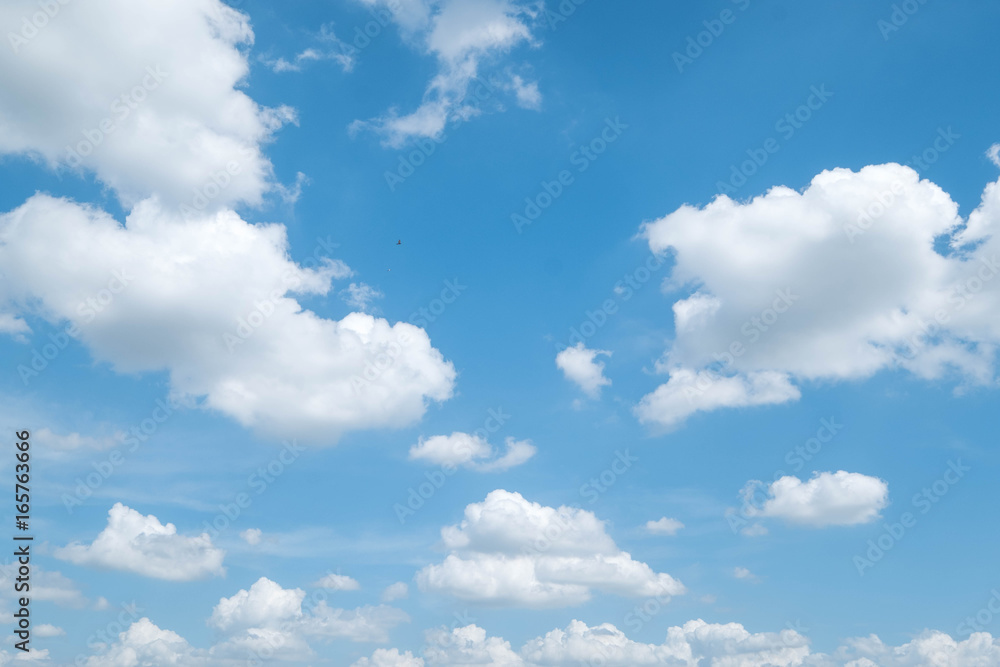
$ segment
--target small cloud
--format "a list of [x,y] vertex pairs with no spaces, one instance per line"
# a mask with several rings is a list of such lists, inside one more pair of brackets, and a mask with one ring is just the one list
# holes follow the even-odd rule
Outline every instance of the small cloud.
[[262,538],[262,529],[254,528],[243,530],[239,535],[243,541],[252,546],[260,543]]
[[707,604],[714,604],[717,600],[716,596],[712,595],[705,595],[698,599],[701,602]]
[[407,584],[403,582],[397,582],[387,587],[383,592],[381,596],[382,602],[386,603],[401,599],[407,598],[409,593],[409,588]]
[[755,523],[744,528],[740,531],[741,534],[748,537],[758,537],[767,535],[769,532],[767,528],[761,523]]
[[519,75],[514,75],[511,80],[510,88],[514,91],[519,106],[526,109],[537,110],[541,108],[542,97],[538,87],[537,82],[525,82]]
[[646,530],[652,534],[674,536],[680,529],[684,528],[684,524],[676,519],[664,517],[655,521],[648,521],[645,526]]
[[358,581],[348,576],[332,573],[322,578],[314,584],[317,587],[332,590],[346,591],[359,590],[361,587]]
[[301,196],[303,186],[308,184],[312,181],[302,172],[297,172],[295,182],[291,185],[285,185],[277,182],[274,187],[281,199],[287,204],[295,204]]
[[49,624],[42,624],[34,626],[34,632],[37,637],[49,637],[62,636],[66,634],[62,628]]
[[110,606],[109,600],[102,596],[98,597],[94,604],[93,609],[99,611],[107,610]]
[[998,167],[1000,167],[1000,143],[996,143],[991,146],[987,151],[986,156]]
[[511,437],[506,438],[506,452],[501,456],[483,437],[460,432],[455,432],[448,436],[441,435],[421,440],[409,450],[409,460],[420,460],[443,466],[460,466],[483,472],[501,472],[520,465],[532,458],[538,450],[529,440],[518,441]]
[[346,74],[352,71],[355,63],[354,55],[357,49],[338,38],[333,31],[331,24],[321,26],[318,38],[323,44],[325,48],[307,48],[299,53],[290,61],[282,57],[273,60],[262,57],[260,61],[269,66],[275,73],[300,72],[305,63],[323,61],[335,61]]
[[375,288],[362,282],[360,283],[350,283],[348,287],[341,291],[340,295],[344,302],[353,307],[358,309],[363,312],[367,312],[371,302],[377,299],[383,298],[384,294]]
[[757,577],[748,569],[743,567],[735,567],[732,574],[735,578],[743,580],[756,580]]
[[604,350],[588,350],[581,341],[576,346],[560,351],[556,357],[556,365],[564,374],[567,379],[575,383],[591,398],[599,398],[601,387],[611,385],[611,381],[603,375],[605,364],[595,360],[598,355],[611,356],[612,352]]

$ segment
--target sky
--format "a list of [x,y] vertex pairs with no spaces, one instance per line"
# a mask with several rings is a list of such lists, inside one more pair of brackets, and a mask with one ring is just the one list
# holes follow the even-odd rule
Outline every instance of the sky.
[[1000,664],[1000,535],[994,510],[1000,330],[1000,139],[990,78],[1000,6],[968,1],[795,3],[767,0],[663,3],[589,0],[300,0],[294,3],[206,0],[11,0],[0,7],[0,422],[11,445],[0,461],[4,483],[16,484],[18,442],[30,442],[30,527],[18,530],[14,502],[2,509],[11,537],[31,535],[30,651],[18,649],[16,560],[2,560],[0,664],[155,666],[332,665],[362,667],[602,665],[976,667]]

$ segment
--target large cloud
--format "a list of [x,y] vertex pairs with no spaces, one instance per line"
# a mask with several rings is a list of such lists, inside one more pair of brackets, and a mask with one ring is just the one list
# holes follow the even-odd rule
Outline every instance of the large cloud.
[[225,552],[213,546],[209,534],[187,537],[179,534],[172,523],[163,524],[153,515],[146,516],[117,502],[109,512],[107,527],[89,545],[73,543],[54,551],[56,557],[76,564],[131,572],[145,576],[173,581],[188,581],[211,576],[221,576],[226,573],[222,565]]
[[247,17],[218,0],[180,0],[165,3],[112,0],[46,3],[56,11],[39,30],[31,30],[32,17],[41,11],[35,0],[13,0],[0,4],[0,25],[8,43],[0,51],[0,87],[6,92],[0,99],[0,153],[28,155],[50,166],[68,166],[92,171],[129,205],[156,193],[168,207],[212,208],[238,202],[257,203],[273,183],[272,167],[260,147],[282,123],[294,118],[290,108],[264,109],[237,88],[249,72],[244,48],[254,40]]
[[441,564],[428,566],[418,573],[417,582],[423,590],[446,594],[468,601],[524,607],[553,607],[579,604],[590,599],[592,589],[629,597],[667,597],[685,592],[684,586],[668,574],[658,573],[619,549],[593,513],[569,507],[553,508],[530,502],[517,493],[496,489],[482,502],[468,505],[461,524],[446,527],[441,531],[444,545],[451,552]]
[[[662,219],[646,224],[642,231],[654,253],[674,253],[673,287],[686,286],[694,292],[673,305],[677,339],[657,365],[671,380],[643,400],[636,412],[643,422],[674,425],[693,412],[722,407],[784,402],[799,397],[794,383],[864,378],[884,369],[903,369],[925,379],[954,376],[969,385],[994,383],[994,353],[1000,338],[1000,321],[994,316],[1000,301],[1000,242],[994,234],[1000,221],[1000,188],[994,183],[986,188],[981,204],[964,226],[956,204],[945,192],[907,167],[888,163],[853,172],[840,168],[820,173],[802,193],[780,186],[743,204],[722,196],[703,208],[686,205]],[[951,251],[941,254],[936,244],[942,235],[950,240]]]
[[536,84],[524,82],[518,75],[507,75],[504,80],[494,78],[490,85],[477,80],[482,65],[520,44],[532,42],[532,28],[538,9],[535,3],[518,0],[361,0],[366,4],[389,12],[407,37],[438,61],[439,71],[429,84],[419,108],[402,116],[395,108],[381,116],[366,122],[355,122],[354,129],[368,127],[379,133],[386,145],[399,147],[412,138],[440,138],[449,122],[467,119],[481,112],[481,103],[499,92],[496,88],[512,91],[520,106],[537,109],[540,99]]
[[420,419],[429,400],[446,400],[451,394],[456,371],[432,346],[423,329],[354,312],[339,321],[324,319],[302,308],[293,295],[327,295],[332,280],[350,272],[343,263],[326,258],[319,268],[306,269],[290,261],[284,226],[247,224],[231,211],[186,219],[165,211],[152,199],[134,208],[123,227],[106,213],[62,199],[37,194],[11,213],[0,216],[0,260],[8,277],[0,288],[0,307],[19,313],[29,312],[62,326],[69,321],[95,358],[125,373],[168,370],[173,394],[227,414],[246,426],[266,433],[332,443],[345,431],[373,427],[399,427]]
[[[792,523],[818,527],[834,525],[853,525],[871,522],[879,518],[879,512],[888,504],[888,484],[879,478],[843,471],[817,473],[809,480],[804,482],[795,476],[783,476],[764,489],[763,500],[750,509],[751,516],[777,517]],[[746,499],[750,500],[761,486],[761,482],[752,482],[745,487],[743,492]]]

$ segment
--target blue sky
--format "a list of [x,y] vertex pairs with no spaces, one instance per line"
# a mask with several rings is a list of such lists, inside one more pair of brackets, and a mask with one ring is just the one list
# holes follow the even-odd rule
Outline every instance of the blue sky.
[[[1000,207],[994,89],[988,85],[998,7],[968,2],[798,4],[764,0],[672,4],[501,0],[346,0],[331,2],[44,3],[16,0],[0,9],[6,44],[0,50],[0,345],[4,427],[32,432],[33,657],[51,665],[639,665],[1000,665],[998,535],[992,515],[1000,288],[994,280]],[[8,568],[1,607],[16,610]],[[9,637],[0,663],[23,659]]]

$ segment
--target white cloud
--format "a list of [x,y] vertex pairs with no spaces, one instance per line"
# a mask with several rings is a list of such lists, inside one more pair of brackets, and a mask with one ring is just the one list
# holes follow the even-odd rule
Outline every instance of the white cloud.
[[322,25],[317,40],[322,44],[322,48],[309,47],[299,53],[290,61],[280,57],[276,59],[262,59],[275,73],[292,72],[299,72],[306,63],[321,61],[335,61],[345,73],[351,72],[355,64],[354,54],[357,50],[336,36],[332,24]]
[[[61,607],[79,609],[85,608],[88,604],[88,600],[79,589],[75,582],[57,571],[50,571],[33,562],[31,573],[31,600],[49,601]],[[18,562],[13,562],[9,564],[0,565],[0,594],[9,594],[16,598],[14,588],[15,580],[18,575]]]
[[403,582],[396,582],[385,588],[381,596],[381,600],[386,603],[401,599],[407,598],[409,594],[409,588],[407,584]]
[[255,528],[251,528],[240,532],[239,535],[243,541],[252,546],[259,544],[262,538],[262,533],[261,529]]
[[879,512],[888,504],[888,484],[879,478],[842,471],[815,473],[812,479],[804,482],[793,476],[784,476],[764,488],[764,502],[751,502],[760,486],[761,482],[749,482],[742,492],[747,501],[748,513],[752,516],[780,518],[790,523],[819,527],[835,525],[844,526],[868,523],[880,518]]
[[590,599],[592,589],[628,597],[673,596],[684,592],[684,586],[668,574],[658,573],[619,549],[593,513],[569,507],[553,508],[530,502],[517,493],[497,490],[490,493],[483,502],[467,505],[463,522],[441,529],[443,543],[450,553],[441,564],[424,567],[416,577],[421,590],[449,595],[459,599],[496,605],[528,607],[556,607],[580,604]]
[[117,433],[113,436],[102,436],[98,437],[82,435],[76,432],[72,432],[64,435],[56,433],[45,427],[42,427],[33,432],[34,442],[41,447],[56,452],[68,452],[84,450],[93,450],[100,451],[110,449],[121,444],[124,437],[124,433]]
[[740,579],[754,580],[756,577],[748,568],[738,566],[734,568],[732,573],[735,578]]
[[213,610],[209,624],[222,631],[230,631],[258,627],[273,627],[290,620],[302,618],[302,602],[306,593],[300,589],[283,589],[278,583],[262,577],[251,586],[249,590],[241,590],[229,598],[222,598]]
[[55,626],[51,624],[42,624],[36,625],[32,628],[35,636],[42,637],[50,637],[63,636],[67,633],[60,627]]
[[576,346],[564,349],[556,355],[556,366],[562,370],[566,378],[577,384],[590,398],[599,398],[601,387],[611,385],[611,381],[603,375],[604,362],[594,360],[598,355],[611,356],[611,351],[587,349],[581,341]]
[[[781,186],[742,204],[723,196],[701,208],[686,205],[659,220],[644,225],[642,232],[655,254],[672,253],[676,261],[670,284],[694,288],[693,294],[674,303],[676,338],[656,368],[671,375],[669,381],[644,399],[638,409],[639,419],[673,426],[695,411],[797,400],[797,384],[818,380],[831,381],[865,378],[883,369],[903,369],[925,379],[956,378],[975,386],[994,382],[995,349],[1000,342],[1000,324],[994,315],[1000,305],[1000,238],[994,233],[1000,220],[1000,187],[991,183],[964,227],[956,204],[944,191],[906,166],[888,164],[867,167],[856,173],[843,168],[822,172],[801,193]],[[939,236],[949,237],[952,253],[945,255],[934,249]],[[683,396],[683,388],[700,379],[707,389]]]
[[525,82],[519,75],[512,75],[511,80],[510,87],[514,90],[518,104],[521,108],[536,110],[540,109],[542,97],[538,87],[537,82]]
[[[449,122],[465,120],[481,113],[480,102],[491,97],[499,83],[485,84],[478,80],[481,67],[521,44],[533,42],[531,26],[539,9],[534,3],[520,0],[410,0],[403,2],[392,0],[361,0],[370,6],[388,8],[405,35],[428,55],[437,59],[439,69],[425,91],[421,106],[402,117],[394,107],[381,116],[366,122],[356,121],[352,129],[370,128],[381,135],[386,146],[399,147],[414,138],[440,138]],[[514,89],[519,104],[536,109],[541,100],[536,85],[519,80]]]
[[659,386],[654,392],[643,397],[634,410],[641,423],[654,424],[669,428],[676,427],[691,415],[700,411],[710,411],[723,407],[743,407],[785,403],[800,398],[800,391],[791,384],[787,375],[770,371],[752,372],[744,376],[722,377],[709,370],[696,372],[686,369],[676,369],[670,373],[668,382]]
[[[248,18],[218,0],[194,0],[138,5],[128,0],[96,0],[85,3],[60,3],[57,15],[26,43],[0,50],[0,86],[6,93],[0,101],[0,153],[26,155],[51,167],[78,167],[93,172],[129,205],[154,194],[168,207],[197,206],[196,193],[207,196],[206,208],[241,202],[257,204],[273,184],[273,168],[260,148],[282,124],[295,119],[291,108],[264,109],[239,89],[249,72],[244,48],[254,41]],[[0,24],[21,27],[21,19],[40,10],[34,0],[13,0],[0,4]],[[224,186],[213,185],[213,177]]]
[[484,472],[501,472],[522,464],[531,459],[538,450],[528,441],[518,441],[510,437],[506,438],[506,449],[502,456],[482,437],[460,432],[455,432],[448,436],[435,436],[421,440],[409,450],[409,460],[419,460],[448,467],[461,466]]
[[943,632],[926,630],[912,641],[897,647],[884,644],[881,639],[874,635],[849,641],[834,654],[837,658],[852,667],[866,667],[870,666],[885,667],[983,667],[1000,664],[1000,641],[985,632],[972,633],[966,640],[958,641]]
[[255,642],[269,633],[279,633],[290,649],[294,645],[298,654],[306,650],[305,640],[309,638],[327,639],[342,638],[357,642],[383,642],[387,640],[389,630],[399,624],[410,621],[408,615],[398,609],[383,605],[362,607],[351,610],[328,607],[324,597],[311,596],[307,605],[302,604],[307,595],[300,589],[285,589],[273,581],[262,577],[247,590],[241,590],[229,598],[222,598],[213,611],[209,623],[217,629],[231,635],[226,645],[227,653],[238,649],[241,643]]
[[425,663],[421,658],[415,657],[408,651],[401,653],[396,649],[377,649],[370,658],[365,657],[353,663],[352,667],[423,667]]
[[987,157],[998,167],[1000,167],[1000,142],[995,144],[991,145],[987,152]]
[[195,650],[178,634],[158,627],[147,618],[142,618],[118,635],[118,640],[99,655],[91,656],[86,663],[86,667],[138,667],[142,665],[187,665],[193,667],[209,667],[205,652]]
[[343,263],[326,257],[317,268],[304,268],[289,260],[285,228],[280,225],[250,225],[231,211],[185,220],[147,200],[134,209],[123,227],[107,214],[66,200],[37,194],[21,207],[0,217],[0,260],[8,277],[0,288],[0,309],[29,312],[61,326],[70,321],[95,359],[126,373],[168,370],[173,395],[223,413],[264,434],[331,444],[348,430],[405,426],[421,418],[429,401],[450,398],[456,374],[421,329],[407,323],[394,324],[362,313],[351,313],[339,321],[324,319],[301,307],[294,295],[326,295],[333,279],[351,272]]
[[685,527],[683,523],[676,519],[664,517],[658,520],[651,520],[646,523],[645,527],[648,532],[658,535],[667,535],[672,536]]
[[499,667],[520,667],[526,663],[512,650],[509,642],[497,637],[489,637],[484,629],[473,624],[468,626],[449,629],[441,628],[427,631],[425,655],[430,665],[493,665]]
[[384,297],[384,294],[379,290],[371,286],[364,283],[352,283],[340,293],[341,298],[349,305],[362,311],[367,311],[372,301]]
[[360,590],[361,587],[359,582],[349,576],[332,573],[323,577],[313,585],[321,588],[344,591]]
[[146,516],[117,502],[109,512],[107,526],[89,546],[75,542],[54,551],[55,557],[80,565],[132,572],[144,576],[174,581],[189,581],[210,576],[221,576],[226,574],[222,564],[225,551],[213,546],[208,534],[190,537],[180,536],[172,523],[164,525],[153,515]]
[[800,667],[809,653],[808,640],[793,630],[786,630],[779,633],[750,633],[741,624],[710,624],[700,620],[690,621],[679,627],[669,627],[664,644],[645,644],[628,639],[622,631],[609,623],[589,628],[585,623],[574,620],[563,630],[554,630],[542,637],[527,642],[520,652],[530,665],[573,665],[586,664],[599,657],[603,666],[630,667],[637,665],[681,665],[693,667],[702,665],[752,667]]

